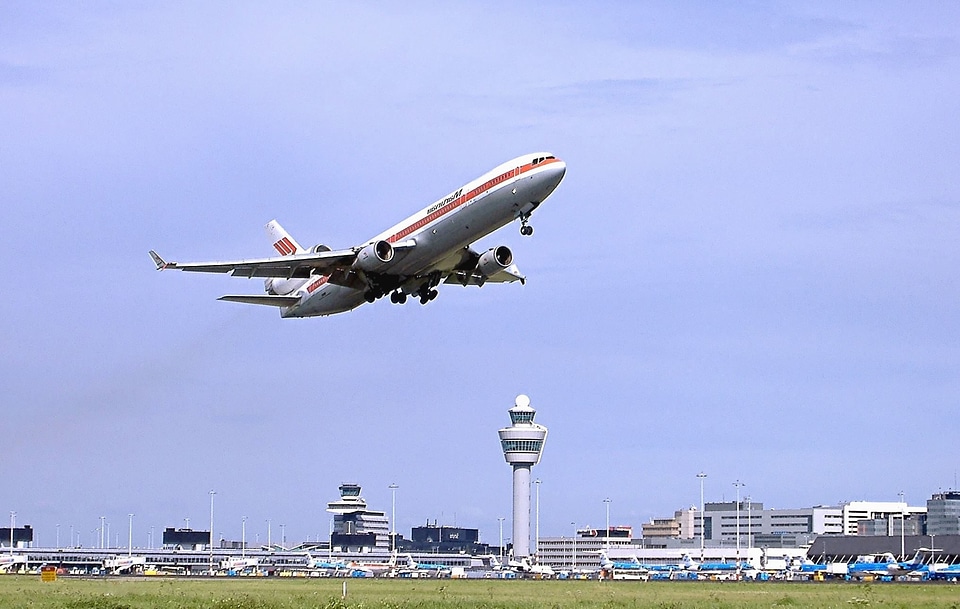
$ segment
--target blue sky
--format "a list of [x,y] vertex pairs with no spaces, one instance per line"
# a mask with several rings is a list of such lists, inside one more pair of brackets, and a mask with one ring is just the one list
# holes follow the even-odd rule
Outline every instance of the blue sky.
[[[731,499],[737,478],[755,500],[784,509],[853,499],[922,501],[956,481],[960,344],[958,230],[960,226],[960,9],[952,3],[402,3],[94,3],[7,4],[0,8],[0,217],[4,297],[0,302],[4,447],[0,504],[51,544],[56,524],[80,530],[87,546],[102,514],[123,534],[128,513],[135,513],[135,543],[145,544],[147,527],[207,526],[210,489],[217,489],[217,532],[237,539],[245,515],[250,539],[283,522],[291,541],[327,535],[326,505],[343,481],[359,482],[372,506],[389,511],[391,482],[397,484],[398,531],[432,520],[480,528],[483,540],[497,542],[497,517],[510,517],[510,474],[495,437],[518,393],[528,393],[550,435],[540,466],[542,535],[570,534],[570,524],[602,526],[609,496],[612,523],[634,525],[698,502],[701,469],[707,500]],[[448,286],[431,305],[392,306],[387,300],[330,319],[280,320],[273,310],[215,301],[223,293],[258,293],[260,281],[154,272],[147,249],[181,261],[269,255],[263,224],[275,217],[303,243],[345,247],[359,243],[507,159],[536,150],[551,150],[569,164],[565,182],[533,217],[536,234],[528,240],[508,226],[478,245],[509,244],[529,283],[469,289]]]

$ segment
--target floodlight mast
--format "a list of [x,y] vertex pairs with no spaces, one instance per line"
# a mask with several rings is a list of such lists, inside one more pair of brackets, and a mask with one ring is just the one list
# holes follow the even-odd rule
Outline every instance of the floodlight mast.
[[514,407],[508,410],[513,425],[498,430],[505,461],[513,467],[513,557],[518,560],[529,557],[530,553],[530,498],[531,468],[539,462],[547,433],[547,428],[534,422],[535,410],[530,405],[530,398],[522,394],[517,396]]

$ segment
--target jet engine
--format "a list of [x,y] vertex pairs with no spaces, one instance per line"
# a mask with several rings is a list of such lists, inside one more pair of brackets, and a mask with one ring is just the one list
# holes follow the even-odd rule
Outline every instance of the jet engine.
[[367,272],[375,272],[386,266],[394,258],[394,250],[391,244],[384,240],[379,240],[366,246],[360,250],[354,263],[354,267]]
[[267,278],[265,281],[265,291],[271,295],[287,295],[291,294],[306,283],[306,279]]
[[511,250],[506,246],[500,246],[492,248],[480,256],[477,266],[478,272],[483,276],[488,278],[508,268],[513,262],[513,258]]

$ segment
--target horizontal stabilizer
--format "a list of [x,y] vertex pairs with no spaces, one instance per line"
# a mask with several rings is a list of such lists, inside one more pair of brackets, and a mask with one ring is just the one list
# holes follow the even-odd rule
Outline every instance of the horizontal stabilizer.
[[266,295],[224,295],[217,300],[252,304],[281,307],[288,307],[300,303],[300,297],[294,296]]

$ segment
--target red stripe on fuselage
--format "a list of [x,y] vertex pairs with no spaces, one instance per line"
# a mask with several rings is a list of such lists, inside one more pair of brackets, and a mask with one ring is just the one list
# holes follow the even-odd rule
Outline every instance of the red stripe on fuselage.
[[559,160],[555,159],[546,159],[535,165],[530,163],[509,170],[487,181],[468,192],[463,194],[446,205],[422,218],[404,229],[387,238],[388,242],[394,243],[399,241],[466,203],[507,180],[521,175],[533,169]]

